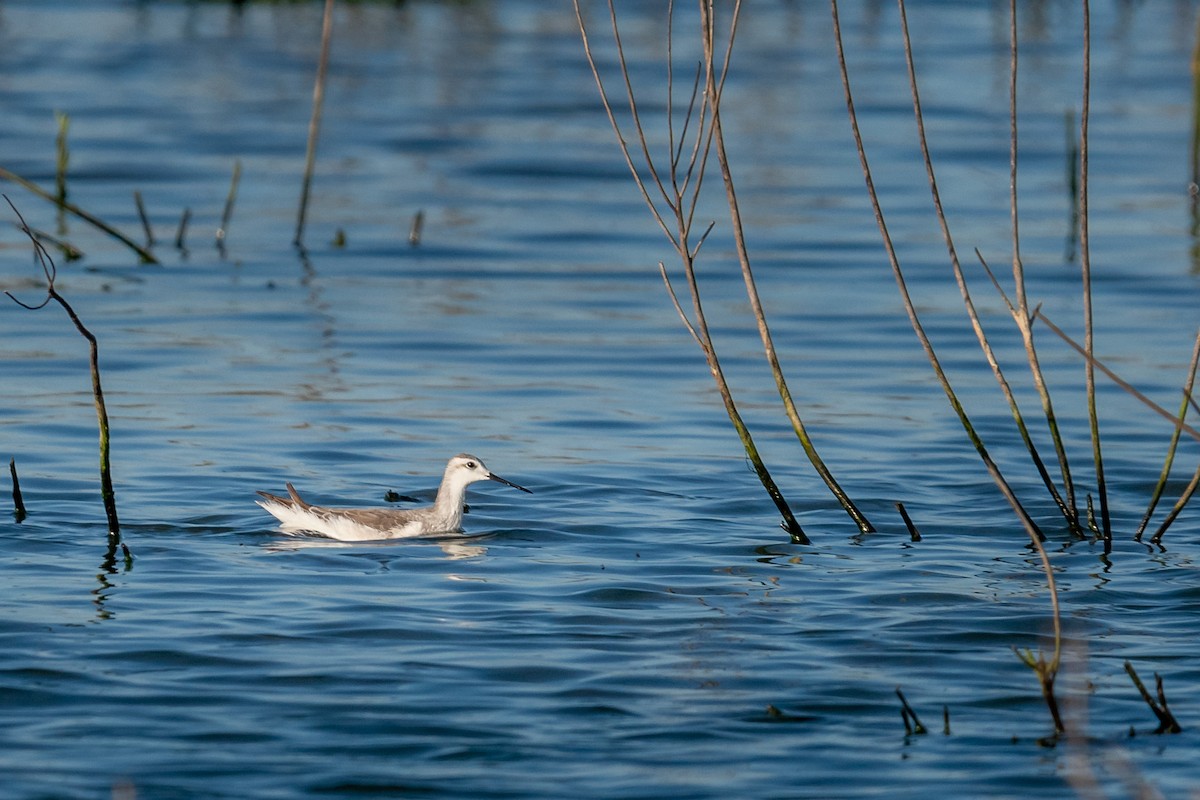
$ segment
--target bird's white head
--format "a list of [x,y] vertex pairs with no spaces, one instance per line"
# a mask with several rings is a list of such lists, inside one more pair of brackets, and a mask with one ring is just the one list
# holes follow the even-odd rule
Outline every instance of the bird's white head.
[[518,489],[528,493],[532,493],[528,489],[511,482],[490,472],[483,462],[477,457],[467,454],[459,454],[450,459],[447,465],[444,478],[444,482],[454,483],[464,487],[477,481],[484,480],[492,480]]

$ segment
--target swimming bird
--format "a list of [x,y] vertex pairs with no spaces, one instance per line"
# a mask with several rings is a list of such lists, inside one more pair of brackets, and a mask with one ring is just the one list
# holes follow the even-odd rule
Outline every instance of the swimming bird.
[[443,533],[461,532],[466,486],[479,480],[492,480],[526,492],[531,491],[490,472],[480,459],[468,454],[459,454],[449,460],[433,506],[413,509],[374,508],[359,509],[315,506],[303,501],[290,482],[286,484],[289,497],[285,498],[260,491],[256,493],[264,499],[255,502],[279,520],[284,533],[312,533],[344,541],[361,541],[413,537]]

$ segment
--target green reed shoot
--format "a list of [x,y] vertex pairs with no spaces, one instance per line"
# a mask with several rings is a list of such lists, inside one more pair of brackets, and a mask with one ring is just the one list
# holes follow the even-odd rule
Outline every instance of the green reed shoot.
[[1112,535],[1095,392],[1094,343],[1094,329],[1091,278],[1089,224],[1089,144],[1091,64],[1090,1],[1084,0],[1082,7],[1083,47],[1082,104],[1080,118],[1079,161],[1079,239],[1082,292],[1083,296],[1084,348],[1088,357],[1085,366],[1085,384],[1097,490],[1101,516],[1099,533],[1103,536],[1107,553],[1111,548]]
[[919,530],[911,518],[906,508],[902,502],[896,502],[895,505],[910,535],[911,542],[920,542],[922,538]]

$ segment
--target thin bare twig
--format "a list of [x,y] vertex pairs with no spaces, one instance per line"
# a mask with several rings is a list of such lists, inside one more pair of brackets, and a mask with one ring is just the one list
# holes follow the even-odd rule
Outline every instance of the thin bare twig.
[[34,310],[44,307],[52,300],[64,309],[80,334],[88,341],[89,347],[92,387],[99,428],[100,472],[102,498],[108,523],[109,552],[111,557],[120,543],[120,528],[111,476],[109,452],[110,448],[109,425],[100,377],[97,339],[83,323],[72,307],[59,293],[55,285],[56,268],[51,257],[32,233],[21,214],[6,195],[6,200],[20,221],[20,228],[31,241],[47,282],[47,298],[36,306],[23,303],[6,290],[6,295],[23,308]]

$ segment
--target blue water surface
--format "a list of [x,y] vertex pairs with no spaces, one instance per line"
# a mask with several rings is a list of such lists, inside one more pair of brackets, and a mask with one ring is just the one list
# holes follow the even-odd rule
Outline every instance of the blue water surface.
[[[321,27],[321,3],[0,2],[0,166],[52,191],[58,112],[69,116],[68,200],[145,244],[133,192],[141,193],[157,264],[12,182],[2,188],[31,226],[83,251],[70,261],[56,248],[57,288],[98,338],[122,537],[133,558],[107,552],[86,344],[61,309],[0,305],[0,454],[16,460],[28,518],[0,517],[0,772],[7,798],[657,798],[1050,797],[1186,796],[1198,783],[1200,527],[1187,509],[1156,547],[1132,539],[1161,470],[1172,426],[1102,375],[1097,379],[1113,546],[1070,534],[1030,464],[964,311],[932,207],[915,134],[896,6],[848,1],[839,9],[855,98],[884,213],[922,322],[988,449],[1045,532],[1062,610],[1065,650],[1056,690],[1073,735],[1056,738],[1036,677],[1013,649],[1053,652],[1051,600],[1038,555],[949,409],[898,296],[851,139],[827,6],[783,1],[745,5],[721,115],[759,289],[789,388],[824,460],[878,530],[861,534],[815,474],[785,415],[749,308],[715,160],[696,217],[696,235],[715,220],[698,262],[698,280],[716,348],[748,427],[812,544],[793,543],[744,456],[703,359],[663,289],[660,260],[692,315],[679,261],[636,189],[601,106],[569,2],[339,3],[303,249],[293,246]],[[1089,230],[1098,355],[1158,404],[1177,412],[1196,330],[1197,250],[1191,155],[1195,2],[1092,3]],[[1014,323],[973,253],[976,247],[1011,292],[1007,6],[920,1],[907,9],[939,189],[977,307],[1057,481],[1058,473]],[[1075,3],[1018,2],[1021,245],[1031,304],[1082,337],[1081,244],[1072,233],[1071,149],[1080,122],[1081,12]],[[291,481],[314,503],[381,506],[388,490],[429,500],[447,457],[470,451],[533,495],[492,484],[472,486],[466,536],[355,544],[284,536],[252,500]],[[665,13],[657,4],[621,4],[622,40],[654,157],[667,158]],[[1042,326],[1036,332],[1082,506],[1097,495],[1080,358]],[[0,287],[34,304],[46,291],[26,239],[15,227],[0,232]],[[697,57],[695,9],[676,10],[674,129],[680,130]],[[611,96],[623,99],[605,4],[584,3],[592,44]],[[1156,672],[1184,733],[1164,736],[1124,670],[1128,660],[1153,692]],[[1185,435],[1151,532],[1187,485],[1199,450]],[[929,733],[906,732],[898,686]],[[241,172],[224,237],[217,237],[235,169]],[[922,533],[914,542],[894,505],[900,502]]]

